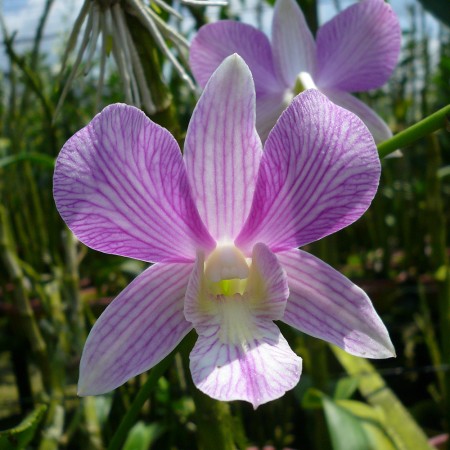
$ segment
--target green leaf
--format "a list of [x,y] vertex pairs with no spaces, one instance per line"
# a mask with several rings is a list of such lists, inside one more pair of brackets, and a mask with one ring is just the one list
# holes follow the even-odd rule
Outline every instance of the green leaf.
[[334,394],[334,400],[345,399],[349,399],[354,393],[358,387],[358,379],[353,377],[346,377],[348,378],[343,378],[339,380],[336,386]]
[[143,422],[139,420],[133,427],[130,431],[127,438],[123,450],[147,450],[151,448],[151,446],[162,433],[163,429],[161,425],[155,423],[153,424],[147,425]]
[[388,450],[397,450],[395,445],[392,438],[389,436],[385,426],[385,416],[380,408],[375,408],[361,402],[350,400],[340,400],[336,403],[349,412],[360,421],[362,427],[369,441],[369,448]]
[[364,430],[360,421],[349,412],[334,402],[328,396],[323,396],[322,400],[327,424],[332,444],[334,450],[355,450],[370,449],[369,440]]
[[305,393],[302,398],[302,407],[306,409],[318,409],[322,408],[322,401],[323,393],[317,389],[313,388],[309,388]]
[[38,426],[43,417],[47,407],[46,405],[40,405],[31,413],[17,426],[11,429],[0,432],[0,449],[5,450],[20,450],[25,448],[33,438],[36,432]]
[[384,380],[378,373],[372,364],[363,358],[353,356],[334,346],[330,347],[340,363],[349,375],[358,379],[358,388],[362,396],[365,397],[369,404],[382,411],[385,418],[385,425],[387,433],[391,436],[395,444],[396,448],[401,449],[428,450],[432,449],[429,443],[426,435],[394,393],[386,384]]
[[54,158],[44,154],[36,153],[33,152],[29,153],[20,153],[16,155],[12,155],[0,158],[0,168],[4,168],[11,165],[24,161],[28,161],[42,165],[51,169],[55,168],[54,167],[54,162],[55,162]]

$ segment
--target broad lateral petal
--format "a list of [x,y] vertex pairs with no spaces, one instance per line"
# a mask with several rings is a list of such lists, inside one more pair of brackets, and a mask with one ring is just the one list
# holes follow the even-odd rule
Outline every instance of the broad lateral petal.
[[296,79],[300,72],[307,72],[314,76],[316,69],[316,45],[312,34],[307,24],[303,13],[295,0],[278,0],[275,5],[272,28],[272,46],[274,57],[275,65],[284,81],[287,86],[292,87]]
[[116,104],[107,107],[86,126],[66,142],[56,162],[54,178],[54,196],[58,210],[69,227],[82,242],[95,250],[148,261],[193,261],[198,248],[211,249],[214,244],[199,216],[191,195],[184,164],[178,144],[168,131],[149,120],[143,112],[131,106]]
[[318,30],[317,39],[317,73],[315,81],[319,89],[328,87],[350,92],[363,91],[379,87],[385,83],[391,75],[399,57],[401,41],[401,31],[399,22],[390,5],[382,0],[364,0],[349,7],[325,24]]
[[283,86],[276,76],[270,43],[266,35],[252,26],[234,21],[224,20],[202,26],[192,41],[190,49],[189,63],[194,76],[199,84],[204,87],[213,73],[223,61],[227,57],[235,53],[239,54],[245,61],[252,73],[257,94],[261,94],[283,90]]
[[286,250],[304,245],[344,228],[359,218],[369,206],[377,190],[381,168],[376,146],[368,129],[356,115],[334,104],[317,90],[308,90],[296,97],[280,118],[267,139],[259,173],[252,206],[249,216],[235,243],[238,247],[247,252],[258,242],[263,242],[274,252]]
[[136,278],[107,308],[96,322],[89,335],[83,351],[80,365],[79,396],[96,395],[108,392],[125,383],[128,379],[149,369],[155,365],[171,352],[187,333],[192,329],[192,325],[183,316],[183,302],[190,274],[194,264],[167,264],[161,263],[152,266]]
[[290,251],[277,254],[279,261],[287,272],[290,294],[282,321],[306,333],[335,344],[351,354],[369,358],[386,358],[395,356],[395,351],[385,326],[374,309],[372,304],[366,293],[344,276],[319,259],[303,251],[295,249]]
[[190,368],[193,380],[198,389],[216,399],[225,401],[238,400],[244,400],[252,403],[255,409],[260,405],[280,397],[287,391],[293,388],[299,381],[302,367],[301,360],[291,349],[275,324],[271,322],[266,322],[261,324],[262,337],[254,339],[245,346],[223,342],[219,337],[218,327],[210,327],[205,334],[200,335],[190,355]]
[[351,94],[341,91],[329,90],[321,90],[329,99],[338,105],[355,113],[365,124],[368,128],[377,144],[392,137],[392,133],[390,129],[383,119],[372,109]]
[[250,69],[238,55],[232,55],[226,59],[211,77],[194,111],[187,131],[184,154],[189,180],[200,215],[214,239],[232,241],[240,230],[249,211],[253,195],[257,172],[262,152],[261,142],[255,128],[255,93]]

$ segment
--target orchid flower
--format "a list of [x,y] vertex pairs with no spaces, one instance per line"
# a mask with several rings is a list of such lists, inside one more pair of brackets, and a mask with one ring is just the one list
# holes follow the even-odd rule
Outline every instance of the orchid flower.
[[229,20],[220,21],[201,27],[190,46],[190,66],[197,81],[203,88],[211,75],[225,57],[236,52],[242,56],[249,66],[254,76],[257,99],[256,117],[258,132],[264,141],[281,113],[292,100],[295,94],[306,88],[317,88],[335,103],[355,113],[362,119],[373,135],[377,143],[393,136],[386,123],[370,108],[349,93],[369,90],[382,86],[389,78],[397,62],[400,50],[401,32],[398,20],[390,6],[382,0],[364,0],[349,7],[318,29],[316,43],[308,27],[303,14],[295,0],[277,0],[274,10],[271,44],[264,33],[249,25]]
[[54,180],[54,197],[60,214],[78,238],[93,249],[155,263],[138,276],[104,311],[89,334],[80,363],[79,395],[92,395],[106,393],[160,362],[194,327],[199,337],[190,355],[190,369],[197,388],[218,400],[243,399],[256,406],[279,397],[298,383],[301,371],[301,360],[290,348],[273,320],[281,320],[304,332],[336,344],[352,354],[372,358],[387,358],[395,353],[387,331],[364,291],[322,261],[298,248],[353,223],[367,209],[378,187],[380,163],[372,136],[356,115],[335,105],[317,90],[309,90],[297,96],[269,135],[264,151],[255,127],[255,91],[250,69],[238,55],[229,56],[212,75],[193,113],[182,154],[173,136],[134,107],[116,103],[106,108],[85,127],[68,140],[57,159]]

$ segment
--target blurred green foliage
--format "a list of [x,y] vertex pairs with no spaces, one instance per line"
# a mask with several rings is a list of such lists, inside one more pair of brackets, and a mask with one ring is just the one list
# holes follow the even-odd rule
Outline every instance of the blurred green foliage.
[[[130,428],[124,449],[196,449],[201,421],[196,414],[199,402],[182,359],[179,354],[154,384],[151,373],[140,375],[106,397],[76,398],[78,362],[87,332],[109,301],[146,267],[143,263],[92,252],[74,240],[55,210],[52,195],[52,163],[63,143],[95,115],[96,72],[75,83],[57,117],[53,114],[64,82],[39,48],[48,11],[44,11],[32,51],[18,54],[13,35],[3,34],[9,64],[0,85],[0,247],[2,264],[0,279],[0,429],[10,429],[0,435],[0,449],[5,439],[18,439],[15,448],[48,449],[106,449],[149,376],[153,384]],[[371,366],[392,395],[389,402],[398,402],[410,416],[410,423],[425,437],[449,432],[450,354],[448,231],[450,204],[450,141],[448,133],[439,132],[403,150],[404,158],[384,160],[382,180],[377,197],[367,214],[356,224],[307,248],[356,281],[369,293],[393,337],[398,356],[395,360],[377,361]],[[364,389],[360,379],[322,343],[282,326],[283,333],[304,361],[304,373],[297,389],[255,411],[247,403],[231,402],[233,442],[280,448],[313,449],[402,448],[392,436],[396,431],[385,412]],[[396,133],[450,102],[450,34],[443,25],[436,40],[431,41],[422,9],[414,3],[404,35],[402,56],[391,82],[381,90],[360,96],[386,119]],[[166,111],[151,118],[172,130],[181,142],[196,99],[176,76],[169,73],[165,80],[172,102]],[[102,103],[123,101],[121,86],[113,67],[109,68]],[[192,9],[194,27],[206,22],[203,9]],[[235,14],[223,7],[221,17]],[[249,3],[241,0],[242,10],[250,9]],[[164,58],[155,50],[156,57],[164,66]],[[153,45],[143,37],[143,47]]]

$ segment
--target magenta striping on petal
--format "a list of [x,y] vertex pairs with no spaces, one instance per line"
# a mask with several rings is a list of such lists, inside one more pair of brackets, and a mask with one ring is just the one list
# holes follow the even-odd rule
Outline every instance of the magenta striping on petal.
[[249,347],[244,350],[241,346],[223,344],[219,341],[216,334],[200,336],[190,355],[190,367],[194,383],[202,391],[214,398],[221,400],[246,400],[253,404],[254,408],[262,404],[280,397],[288,390],[292,389],[299,381],[302,366],[301,359],[293,353],[288,344],[279,331],[275,324],[269,322],[264,325],[264,337],[249,343]]
[[211,76],[224,59],[237,52],[245,61],[252,72],[257,95],[272,92],[276,92],[283,88],[283,84],[278,79],[275,73],[271,48],[269,40],[262,32],[251,26],[230,20],[226,20],[201,27],[191,43],[189,62],[193,73],[198,83],[204,87]]
[[337,106],[316,90],[309,90],[296,97],[291,105],[282,115],[268,138],[261,164],[251,211],[242,231],[236,240],[236,244],[247,251],[257,242],[264,242],[273,251],[279,251],[304,245],[321,238],[351,224],[363,214],[370,204],[377,190],[380,174],[380,163],[373,139],[364,124],[353,114]]
[[[342,94],[378,88],[386,82],[391,75],[399,57],[401,40],[400,24],[391,7],[382,0],[363,0],[343,11],[319,29],[316,44],[296,0],[276,0],[272,28],[272,43],[258,30],[248,25],[227,21],[220,21],[202,26],[193,41],[190,52],[190,62],[195,76],[200,85],[204,86],[214,70],[226,56],[234,52],[240,54],[248,64],[255,78],[257,101],[256,115],[258,132],[264,141],[283,110],[287,107],[304,80],[310,77],[313,84],[303,85],[304,89],[316,87],[323,92],[334,90]],[[384,140],[388,127],[376,114],[358,107],[356,112],[374,134],[376,142]],[[335,95],[332,99],[345,108],[352,103],[347,100],[339,101],[339,95]]]
[[338,105],[354,113],[365,123],[372,135],[376,143],[382,142],[392,137],[392,132],[383,119],[376,114],[374,110],[370,108],[364,103],[352,95],[345,92],[338,91],[327,89],[323,93],[332,101]]
[[192,199],[183,161],[178,145],[168,131],[150,121],[140,110],[130,106],[117,104],[106,108],[94,118],[92,122],[66,142],[57,160],[54,177],[54,196],[58,210],[69,227],[83,243],[97,250],[148,261],[187,261],[195,259],[196,248],[211,249],[214,243],[202,223]]
[[293,87],[300,72],[307,72],[314,77],[316,62],[316,45],[312,34],[308,27],[304,15],[295,0],[278,0],[275,5],[272,27],[272,45],[274,56],[276,70],[278,69],[282,78],[285,81],[286,87]]
[[166,356],[192,328],[183,315],[183,302],[189,276],[193,268],[193,264],[156,264],[141,274],[111,303],[95,324],[86,342],[81,361],[79,387],[80,395],[94,395],[104,393],[116,388],[132,377],[147,370]]
[[348,92],[364,91],[380,87],[388,80],[397,62],[400,50],[401,40],[401,31],[399,22],[390,5],[382,0],[364,0],[349,7],[321,27],[317,34],[317,74],[316,83],[319,88],[333,88]]
[[385,326],[377,314],[365,292],[355,285],[351,281],[319,259],[303,251],[294,249],[277,255],[281,263],[287,272],[290,294],[283,321],[296,328],[311,335],[328,341],[355,355],[373,358],[384,358],[395,356],[395,352]]
[[241,58],[236,55],[227,58],[211,78],[193,113],[187,132],[184,155],[189,179],[195,201],[201,217],[214,239],[218,241],[224,239],[232,241],[240,230],[249,212],[262,150],[261,142],[255,128],[255,93],[250,71]]

